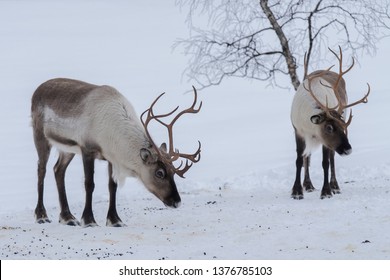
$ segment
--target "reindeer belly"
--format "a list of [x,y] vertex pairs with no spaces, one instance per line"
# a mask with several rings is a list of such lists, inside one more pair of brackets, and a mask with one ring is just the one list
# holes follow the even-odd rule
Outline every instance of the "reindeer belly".
[[77,154],[81,154],[83,150],[86,152],[91,153],[96,157],[94,158],[104,159],[99,146],[93,139],[89,140],[88,133],[90,129],[83,120],[83,118],[62,117],[55,114],[50,108],[45,108],[44,127],[44,134],[51,145],[64,152]]
[[50,144],[55,147],[59,150],[64,152],[77,154],[81,154],[81,149],[79,144],[75,141],[71,139],[69,139],[53,133],[47,133],[46,136]]

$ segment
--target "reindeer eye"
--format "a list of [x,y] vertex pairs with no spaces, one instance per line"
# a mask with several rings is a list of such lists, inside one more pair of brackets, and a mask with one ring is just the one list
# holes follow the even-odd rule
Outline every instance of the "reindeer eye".
[[325,126],[326,131],[329,133],[333,133],[334,129],[335,128],[331,125],[329,124]]
[[155,176],[160,179],[166,178],[165,177],[166,174],[164,169],[160,168],[155,171]]

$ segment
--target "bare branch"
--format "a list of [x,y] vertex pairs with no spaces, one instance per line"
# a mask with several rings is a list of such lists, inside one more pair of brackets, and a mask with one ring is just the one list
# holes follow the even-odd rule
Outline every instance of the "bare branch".
[[[281,75],[289,75],[292,87],[297,88],[300,82],[297,71],[303,64],[303,57],[306,52],[308,64],[318,67],[329,59],[328,47],[333,48],[339,45],[357,59],[363,53],[373,54],[380,39],[390,34],[390,5],[389,1],[373,0],[368,1],[362,0],[319,0],[313,1],[291,0],[287,1],[269,0],[243,0],[239,1],[227,0],[176,0],[177,6],[189,8],[187,20],[192,35],[187,39],[180,39],[175,43],[174,48],[181,48],[190,58],[189,63],[183,74],[200,85],[199,89],[219,84],[228,77],[240,77],[270,82],[270,84],[280,86],[277,79]],[[196,23],[197,19],[204,19],[205,17],[209,20],[204,28],[204,22]]]

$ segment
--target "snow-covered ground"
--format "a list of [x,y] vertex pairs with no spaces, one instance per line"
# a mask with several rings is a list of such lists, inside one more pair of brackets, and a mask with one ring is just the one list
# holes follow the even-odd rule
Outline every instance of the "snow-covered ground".
[[[304,200],[297,201],[289,198],[295,172],[295,143],[289,115],[293,91],[266,88],[264,84],[245,80],[229,80],[220,86],[199,92],[204,107],[199,114],[184,118],[177,129],[176,142],[181,151],[196,150],[198,138],[202,143],[202,158],[186,175],[187,179],[176,179],[183,205],[175,210],[166,208],[136,180],[128,179],[118,193],[118,211],[127,228],[111,228],[105,226],[108,199],[106,162],[97,163],[95,178],[96,185],[93,204],[95,217],[100,226],[92,228],[70,227],[58,224],[59,206],[52,168],[56,159],[56,152],[51,153],[46,180],[45,204],[53,224],[36,224],[33,215],[36,202],[36,155],[30,124],[30,102],[32,93],[39,84],[52,77],[68,77],[116,87],[129,99],[140,114],[159,93],[166,91],[162,110],[169,110],[177,105],[186,106],[191,102],[191,95],[181,93],[191,89],[191,84],[180,78],[187,61],[179,49],[172,53],[172,45],[177,38],[188,36],[184,12],[174,5],[174,1],[110,1],[4,1],[0,2],[0,92],[1,136],[0,155],[0,259],[270,259],[390,259],[390,160],[388,107],[390,100],[387,72],[389,39],[382,41],[376,57],[364,57],[347,77],[350,99],[358,99],[366,90],[366,82],[370,82],[372,90],[368,104],[356,107],[349,133],[354,152],[348,157],[337,157],[337,171],[342,193],[330,199],[319,200],[320,192],[306,193]],[[84,203],[83,172],[80,158],[75,158],[69,167],[66,180],[69,203],[74,216],[80,218]],[[312,160],[312,178],[318,190],[322,183],[321,153],[317,151]],[[158,143],[165,139],[165,131],[156,128],[152,133]]]

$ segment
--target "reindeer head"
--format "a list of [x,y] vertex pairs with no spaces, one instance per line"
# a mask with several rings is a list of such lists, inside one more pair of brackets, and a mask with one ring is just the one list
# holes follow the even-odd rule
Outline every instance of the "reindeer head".
[[[350,67],[343,71],[342,66],[342,51],[340,47],[339,48],[340,55],[337,55],[333,50],[329,49],[336,57],[339,63],[339,72],[337,73],[329,70],[334,66],[332,66],[325,70],[319,70],[307,75],[307,61],[305,56],[305,81],[307,81],[307,88],[304,82],[304,86],[306,90],[316,102],[317,106],[322,112],[311,117],[310,119],[313,124],[320,126],[320,135],[323,145],[330,149],[335,151],[341,155],[347,155],[351,153],[352,149],[347,136],[348,132],[347,129],[352,120],[352,109],[347,120],[345,120],[346,113],[346,109],[361,103],[367,103],[367,98],[370,92],[370,87],[368,83],[368,92],[359,100],[350,104],[347,104],[347,96],[345,82],[343,78],[344,75],[351,70],[354,65],[354,58]],[[325,104],[319,100],[318,95],[313,91],[312,84],[315,79],[319,79],[320,83],[323,87],[331,89],[337,101],[335,105],[329,106],[327,97],[325,95]],[[326,81],[326,84],[322,82],[322,80]]]
[[[140,119],[143,125],[150,144],[149,148],[142,148],[140,151],[140,156],[143,162],[146,167],[141,175],[141,179],[149,191],[156,195],[166,206],[177,208],[181,200],[177,190],[174,178],[175,174],[183,178],[185,173],[189,170],[192,165],[200,160],[200,154],[201,144],[198,140],[199,146],[197,150],[194,154],[188,154],[180,153],[179,150],[174,148],[173,141],[173,125],[183,114],[190,113],[194,114],[199,112],[203,103],[201,101],[197,109],[195,109],[197,101],[197,91],[193,86],[194,94],[194,101],[192,106],[180,112],[168,123],[163,122],[162,119],[172,115],[177,111],[179,107],[166,114],[155,115],[153,108],[156,103],[164,94],[163,93],[156,98],[149,108],[143,112]],[[164,142],[159,148],[153,141],[148,130],[148,126],[151,120],[156,121],[167,128],[169,140],[169,150]],[[174,167],[174,162],[180,159],[179,158],[185,159],[185,164],[183,167],[183,159],[178,167]],[[145,114],[146,116],[144,121]]]

